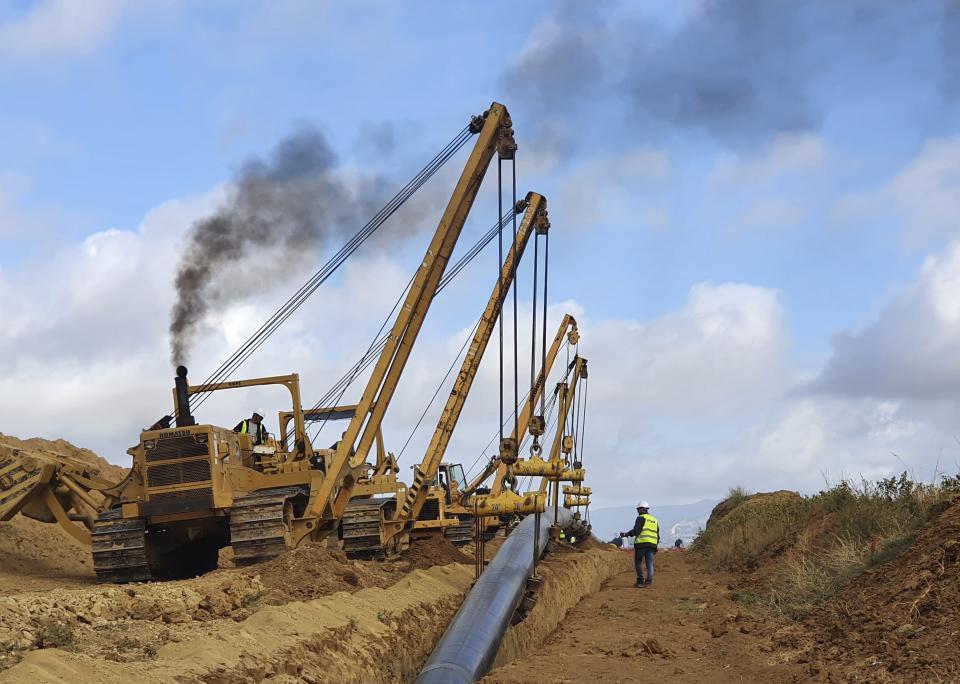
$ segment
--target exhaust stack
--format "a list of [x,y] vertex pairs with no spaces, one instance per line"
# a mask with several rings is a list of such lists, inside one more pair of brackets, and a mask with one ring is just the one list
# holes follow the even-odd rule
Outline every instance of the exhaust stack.
[[176,419],[177,427],[184,427],[196,425],[196,422],[190,411],[187,376],[187,368],[181,365],[177,367],[176,371],[177,375],[175,379]]

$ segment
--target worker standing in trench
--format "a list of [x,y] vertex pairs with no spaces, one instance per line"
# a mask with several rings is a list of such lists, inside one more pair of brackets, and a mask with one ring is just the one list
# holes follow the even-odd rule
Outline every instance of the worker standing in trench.
[[[633,528],[629,531],[620,533],[620,537],[635,537],[634,547],[635,551],[635,567],[637,578],[635,586],[641,588],[652,586],[654,574],[654,559],[660,539],[659,524],[655,517],[649,514],[649,503],[645,501],[640,501],[637,506],[638,515]],[[642,568],[646,566],[646,580],[644,582]]]

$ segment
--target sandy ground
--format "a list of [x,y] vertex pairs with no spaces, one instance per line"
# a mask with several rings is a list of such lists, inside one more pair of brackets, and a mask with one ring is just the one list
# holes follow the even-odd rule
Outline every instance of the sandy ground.
[[788,662],[791,653],[774,645],[784,625],[745,610],[730,599],[729,576],[705,572],[685,553],[662,552],[658,554],[655,586],[645,589],[635,589],[633,570],[618,573],[597,592],[588,596],[568,613],[561,628],[549,635],[543,646],[521,660],[493,670],[483,681],[487,684],[525,684],[532,681],[551,682],[646,682],[667,680],[682,682],[804,681],[820,678],[815,666]]

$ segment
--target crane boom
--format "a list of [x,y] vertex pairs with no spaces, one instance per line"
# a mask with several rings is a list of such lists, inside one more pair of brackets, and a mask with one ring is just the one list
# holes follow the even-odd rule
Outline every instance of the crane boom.
[[487,303],[447,401],[421,463],[416,467],[412,482],[397,513],[396,520],[402,522],[417,519],[427,497],[427,489],[423,486],[426,481],[434,477],[443,458],[468,396],[483,356],[501,313],[504,300],[514,282],[517,266],[533,233],[545,234],[549,228],[545,197],[531,191],[527,196],[524,217],[517,231],[516,238],[501,268],[501,272]]
[[[560,392],[556,433],[551,449],[548,462],[555,462],[560,460],[560,454],[565,435],[567,418],[575,400],[577,389],[580,379],[587,377],[587,359],[577,356],[574,363],[574,368],[568,383],[562,383],[558,388]],[[547,486],[552,479],[544,476],[541,481],[539,490],[541,493],[546,492]],[[554,495],[554,503],[556,503],[560,484],[556,484]]]
[[339,444],[330,466],[319,489],[311,498],[307,515],[319,519],[325,533],[332,532],[349,501],[355,478],[353,468],[364,462],[378,432],[399,380],[435,295],[437,287],[455,246],[494,153],[499,153],[501,158],[511,158],[516,148],[509,112],[502,104],[494,102],[482,117],[475,117],[471,125],[478,134],[478,138],[407,294],[387,341],[357,406],[356,412]]
[[[544,389],[547,377],[552,369],[564,338],[571,344],[576,344],[579,340],[579,333],[576,320],[571,314],[565,314],[559,326],[554,339],[546,355],[545,364],[538,374],[530,397],[524,404],[517,424],[525,430],[529,423],[533,409],[536,405]],[[463,494],[470,495],[491,475],[496,473],[496,477],[491,488],[491,494],[496,495],[502,492],[504,478],[506,474],[506,467],[496,459],[491,459],[482,472],[470,482]],[[514,441],[518,440],[518,435],[513,433]]]

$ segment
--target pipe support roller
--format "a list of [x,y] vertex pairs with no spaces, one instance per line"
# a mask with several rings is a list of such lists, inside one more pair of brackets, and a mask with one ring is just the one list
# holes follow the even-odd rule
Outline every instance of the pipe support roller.
[[508,490],[498,495],[476,495],[472,501],[471,508],[474,515],[482,517],[506,515],[525,515],[544,512],[546,505],[546,495],[539,492],[528,492],[521,495]]

